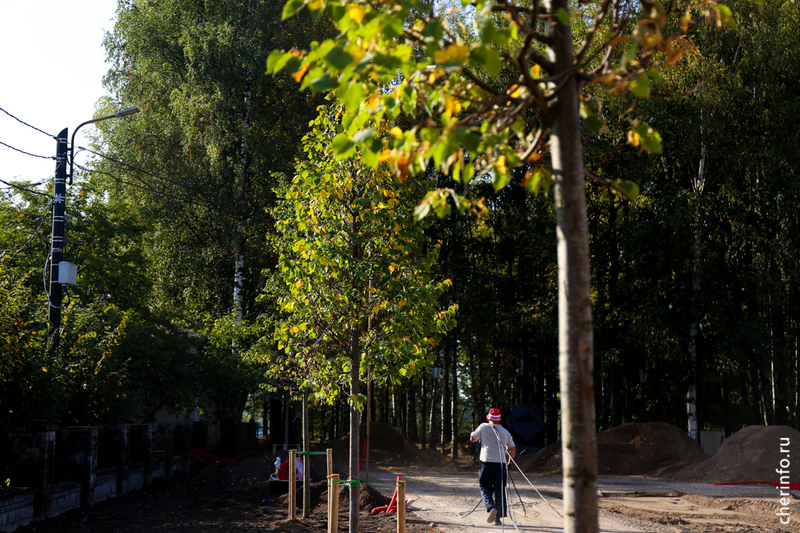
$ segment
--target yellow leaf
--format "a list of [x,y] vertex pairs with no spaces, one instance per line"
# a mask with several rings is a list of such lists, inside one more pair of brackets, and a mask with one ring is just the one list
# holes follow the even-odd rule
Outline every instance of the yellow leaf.
[[428,338],[427,343],[434,347],[436,346],[436,342],[435,339],[431,338]]
[[628,141],[632,146],[637,147],[638,147],[641,141],[641,137],[636,133],[633,131],[629,131],[628,134]]
[[300,82],[307,71],[310,65],[310,62],[308,62],[301,66],[300,70],[299,70],[293,74],[293,78],[296,82]]
[[295,287],[300,288],[298,287],[302,287],[303,283],[303,281],[302,280],[298,280],[295,284]]
[[680,20],[683,32],[687,32],[688,30],[689,25],[692,21],[692,18],[689,12],[687,11],[685,15]]
[[352,4],[348,6],[348,14],[357,24],[361,24],[365,15],[366,11],[366,6],[356,4]]
[[506,163],[506,159],[505,156],[500,155],[495,162],[495,167],[499,172],[503,173],[507,173]]
[[405,300],[401,300],[398,304],[399,307],[404,307],[406,305],[406,301]]
[[598,77],[591,80],[591,83],[610,83],[614,81],[616,77],[615,73],[611,73]]
[[388,149],[386,149],[380,154],[379,159],[379,163],[382,163],[386,161],[391,159],[392,155],[392,151]]
[[403,137],[403,132],[399,127],[395,126],[395,127],[391,128],[390,132],[392,136],[396,139],[402,139]]
[[378,95],[372,95],[368,100],[368,104],[373,114],[376,110],[380,99]]
[[447,63],[451,61],[457,61],[465,59],[469,53],[469,48],[462,44],[450,44],[445,50],[437,50],[434,54],[435,58],[438,63]]
[[460,101],[453,97],[449,95],[445,95],[445,112],[449,113],[453,115],[460,113],[462,107]]
[[48,371],[47,367],[43,366],[42,369],[43,372],[48,372]]

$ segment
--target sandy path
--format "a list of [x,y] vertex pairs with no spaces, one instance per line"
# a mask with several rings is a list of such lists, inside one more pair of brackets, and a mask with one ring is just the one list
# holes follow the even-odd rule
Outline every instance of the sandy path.
[[[600,529],[604,533],[746,532],[800,531],[796,526],[800,523],[800,502],[793,499],[797,521],[784,529],[774,515],[775,491],[772,487],[760,485],[730,486],[716,486],[708,484],[680,483],[622,476],[601,478],[600,485],[603,496],[600,500]],[[518,473],[512,473],[519,495],[511,489],[516,528],[507,517],[502,527],[488,524],[479,493],[476,473],[438,473],[415,470],[403,476],[407,483],[407,497],[410,501],[409,531],[440,531],[447,533],[510,531],[555,533],[563,531],[562,520],[550,506],[562,513],[561,478],[556,476],[529,478],[548,503]],[[379,471],[370,476],[370,482],[393,483],[397,474]],[[477,506],[477,510],[461,517]],[[520,496],[525,509],[523,514]]]

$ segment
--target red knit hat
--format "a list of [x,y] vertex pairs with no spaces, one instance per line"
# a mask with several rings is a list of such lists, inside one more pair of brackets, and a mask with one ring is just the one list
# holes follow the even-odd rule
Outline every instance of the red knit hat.
[[500,410],[496,408],[492,408],[487,415],[487,420],[491,422],[498,423],[501,421],[501,414]]

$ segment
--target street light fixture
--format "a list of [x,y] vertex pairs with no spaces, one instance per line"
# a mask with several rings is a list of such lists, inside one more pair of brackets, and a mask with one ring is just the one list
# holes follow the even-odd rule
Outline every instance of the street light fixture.
[[437,383],[440,376],[442,367],[440,363],[436,362],[432,367],[433,387],[432,417],[431,440],[430,448],[435,449],[436,445],[436,403]]
[[[79,129],[85,125],[113,118],[118,118],[140,112],[138,107],[125,109],[113,114],[83,122],[74,130],[69,147],[67,143],[68,128],[63,129],[58,135],[57,140],[56,169],[54,183],[54,201],[52,217],[52,225],[50,258],[51,264],[50,289],[48,296],[49,310],[49,318],[53,338],[52,343],[54,351],[59,347],[62,295],[62,282],[59,278],[59,271],[63,256],[66,197],[66,178],[68,174],[72,185],[74,162],[74,147],[75,135]],[[69,163],[69,173],[67,173],[67,163]]]

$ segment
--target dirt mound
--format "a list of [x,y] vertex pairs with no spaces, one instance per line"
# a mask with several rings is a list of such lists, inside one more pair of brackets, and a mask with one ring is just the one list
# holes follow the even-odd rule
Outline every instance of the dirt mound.
[[[386,495],[367,485],[361,485],[359,488],[359,510],[371,512],[374,508],[390,504],[391,499],[391,495]],[[327,482],[323,481],[310,484],[310,506],[312,509],[321,506],[327,508],[328,499]],[[346,486],[341,486],[339,494],[339,508],[340,512],[345,513],[349,512],[349,492]],[[284,494],[274,499],[271,503],[276,507],[285,508],[288,504],[288,495]],[[297,509],[302,509],[303,504],[302,500],[301,483],[298,483]]]
[[[780,476],[775,470],[781,468],[781,461],[785,460],[784,465],[789,465],[786,470],[790,470],[800,456],[800,432],[787,426],[749,426],[734,434],[723,442],[717,454],[707,460],[687,466],[666,477],[680,481],[715,482],[758,481],[780,481]],[[800,481],[800,475],[796,469],[790,474],[792,482]]]
[[[369,455],[370,464],[392,469],[403,468],[421,468],[451,471],[459,470],[463,467],[450,457],[439,452],[429,449],[420,450],[417,445],[405,438],[394,428],[384,423],[371,421],[370,426]],[[345,436],[323,445],[319,448],[333,448],[334,462],[334,469],[343,474],[348,471],[349,445],[349,436]],[[366,435],[365,426],[361,426],[361,433],[363,439]],[[363,440],[359,452],[363,454]]]
[[[701,447],[690,438],[685,432],[670,424],[659,422],[650,422],[643,424],[635,423],[625,424],[598,434],[598,474],[603,475],[629,475],[656,474],[701,461],[707,458]],[[562,472],[562,459],[561,442],[546,447],[530,457],[521,457],[518,462],[524,471],[557,474]]]

